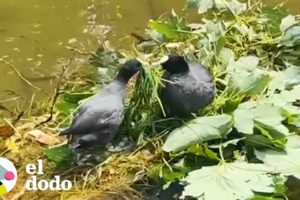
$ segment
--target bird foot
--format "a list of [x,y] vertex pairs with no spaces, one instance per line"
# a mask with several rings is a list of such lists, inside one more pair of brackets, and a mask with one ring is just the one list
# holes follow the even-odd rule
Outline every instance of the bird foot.
[[106,146],[109,152],[113,152],[115,153],[125,151],[130,151],[134,148],[135,144],[131,141],[130,141],[128,137],[124,137],[120,140],[122,141],[112,142],[110,143]]

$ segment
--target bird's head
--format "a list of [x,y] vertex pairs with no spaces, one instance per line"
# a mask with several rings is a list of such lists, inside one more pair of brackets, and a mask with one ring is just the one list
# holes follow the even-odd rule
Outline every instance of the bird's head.
[[126,82],[135,74],[140,70],[142,66],[141,62],[140,62],[136,59],[133,59],[126,61],[123,65],[119,71],[117,76],[117,80],[123,81]]
[[172,74],[181,73],[187,72],[189,69],[188,63],[187,62],[184,58],[184,57],[177,55],[169,55],[167,61],[163,63],[162,64],[163,69],[164,69]]

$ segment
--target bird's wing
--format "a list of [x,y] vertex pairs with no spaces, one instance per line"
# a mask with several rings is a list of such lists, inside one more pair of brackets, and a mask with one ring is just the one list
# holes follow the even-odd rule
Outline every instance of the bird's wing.
[[74,119],[71,126],[68,130],[69,135],[78,134],[87,134],[87,133],[103,131],[104,133],[104,129],[107,129],[112,126],[118,126],[122,123],[123,115],[123,109],[100,109],[92,108],[78,114]]
[[73,130],[75,126],[75,124],[78,124],[79,123],[79,119],[84,118],[81,116],[84,116],[84,113],[87,111],[88,107],[84,104],[74,113],[74,117],[71,125],[69,125],[71,126],[65,129],[66,130],[61,131],[59,135],[68,135],[66,136],[72,135],[74,131]]

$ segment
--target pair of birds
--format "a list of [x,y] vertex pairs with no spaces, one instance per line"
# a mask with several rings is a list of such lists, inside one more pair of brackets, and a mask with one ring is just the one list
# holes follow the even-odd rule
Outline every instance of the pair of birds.
[[[119,71],[114,81],[107,85],[98,93],[84,102],[75,115],[70,127],[60,133],[69,137],[69,148],[75,152],[80,151],[98,145],[104,146],[111,141],[117,133],[124,117],[124,102],[126,90],[126,86],[129,79],[141,69],[142,65],[138,60],[133,59],[126,62]],[[166,113],[169,116],[175,115],[181,117],[189,115],[200,110],[212,102],[214,97],[214,84],[210,73],[207,68],[196,62],[187,60],[180,56],[176,55],[170,55],[167,61],[162,64],[165,71],[163,77],[165,85],[162,89],[160,96]]]

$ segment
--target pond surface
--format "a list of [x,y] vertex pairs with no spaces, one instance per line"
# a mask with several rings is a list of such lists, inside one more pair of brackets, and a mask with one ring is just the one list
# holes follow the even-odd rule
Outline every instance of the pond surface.
[[[0,58],[4,56],[11,65],[0,63],[0,106],[5,103],[12,101],[12,97],[21,97],[30,101],[35,90],[23,81],[14,71],[18,70],[22,76],[30,81],[33,85],[41,88],[48,93],[52,94],[55,86],[52,80],[52,73],[59,71],[58,61],[71,56],[73,52],[65,48],[65,46],[76,44],[78,46],[84,46],[91,50],[95,50],[98,44],[92,40],[91,35],[86,33],[87,25],[108,25],[112,27],[112,31],[110,37],[113,44],[124,44],[127,34],[133,32],[142,32],[147,24],[148,20],[157,18],[162,14],[168,12],[172,7],[179,12],[184,6],[185,0],[91,0],[8,0],[0,0]],[[292,13],[296,13],[300,8],[299,0],[290,0],[288,6]],[[37,99],[45,98],[43,94],[38,93],[35,97]],[[283,2],[280,0],[267,0],[266,2],[278,3]]]

